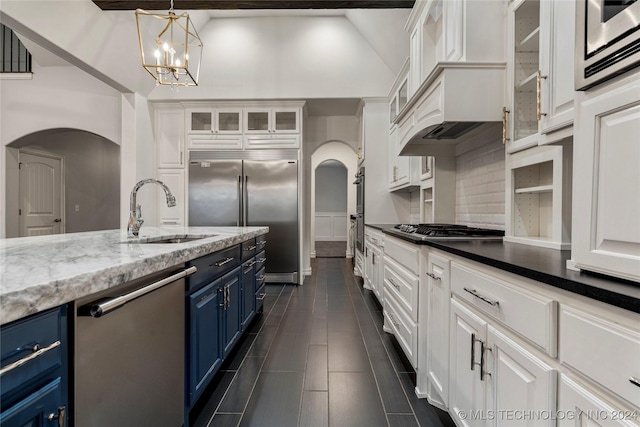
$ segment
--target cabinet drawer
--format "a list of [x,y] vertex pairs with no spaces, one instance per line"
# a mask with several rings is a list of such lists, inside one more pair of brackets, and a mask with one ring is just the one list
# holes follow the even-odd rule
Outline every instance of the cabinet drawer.
[[[64,351],[66,344],[66,321],[66,307],[61,307],[20,320],[4,326],[0,332],[0,343],[1,367],[9,369],[1,377],[2,400],[7,402],[10,395],[18,391],[27,383],[37,378],[44,379],[50,377],[58,377],[62,374]],[[21,360],[25,360],[23,364],[10,369],[10,365]]]
[[188,263],[189,266],[196,266],[198,271],[187,278],[187,291],[191,292],[209,283],[216,278],[240,264],[241,255],[240,244],[233,247],[198,258]]
[[255,239],[251,239],[249,240],[241,243],[242,256],[242,262],[243,262],[255,256],[257,247]]
[[560,359],[563,365],[569,366],[604,386],[636,406],[640,406],[640,386],[633,384],[630,379],[640,380],[640,332],[578,310],[563,306],[560,310]]
[[549,298],[527,291],[521,287],[498,278],[452,262],[451,267],[451,291],[482,311],[501,322],[524,338],[532,342],[544,350],[554,358],[557,353],[557,302]]
[[256,255],[256,271],[260,270],[265,265],[266,261],[266,252],[263,250]]
[[385,303],[384,308],[385,324],[390,326],[394,335],[400,344],[413,367],[417,369],[417,350],[418,328],[417,324],[404,312],[394,297],[385,291]]
[[382,233],[370,228],[365,228],[364,234],[365,238],[365,242],[366,241],[370,242],[373,245],[377,247],[382,247],[384,242],[384,236]]
[[419,266],[420,264],[419,260],[420,254],[419,246],[404,242],[398,239],[387,236],[384,243],[384,252],[385,256],[389,256],[411,272],[416,275],[419,275]]
[[385,292],[389,292],[393,294],[402,308],[407,312],[413,321],[417,322],[418,308],[418,297],[419,281],[418,277],[411,274],[401,267],[391,259],[385,257],[384,266],[384,276]]

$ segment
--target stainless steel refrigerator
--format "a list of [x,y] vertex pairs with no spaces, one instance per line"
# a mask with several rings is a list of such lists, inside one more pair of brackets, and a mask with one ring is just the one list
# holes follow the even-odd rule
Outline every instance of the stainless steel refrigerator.
[[269,226],[266,248],[266,280],[270,282],[300,283],[298,272],[299,267],[298,186],[298,153],[286,151],[264,151],[243,152],[191,152],[189,166],[189,226]]

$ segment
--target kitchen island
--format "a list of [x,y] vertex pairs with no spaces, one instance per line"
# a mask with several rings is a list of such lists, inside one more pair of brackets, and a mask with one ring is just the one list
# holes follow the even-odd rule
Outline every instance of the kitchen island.
[[[73,419],[77,425],[188,425],[189,411],[261,308],[264,294],[266,227],[145,227],[137,238],[127,238],[126,231],[114,230],[0,240],[0,295],[2,374],[0,424],[15,425]],[[104,374],[95,378],[96,368]]]
[[[0,239],[0,324],[4,324],[38,312],[70,302],[156,272],[235,245],[268,232],[268,227],[144,227],[137,239],[128,239],[125,230],[114,230],[4,239]],[[202,237],[204,238],[183,243],[146,243],[149,239],[177,237],[181,236]]]

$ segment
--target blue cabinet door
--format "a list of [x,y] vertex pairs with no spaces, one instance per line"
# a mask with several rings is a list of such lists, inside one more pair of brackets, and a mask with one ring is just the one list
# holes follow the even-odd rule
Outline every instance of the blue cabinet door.
[[241,329],[244,331],[255,315],[255,270],[256,262],[255,258],[248,261],[242,265],[242,289],[241,293],[242,309],[242,320]]
[[66,425],[66,408],[63,403],[63,396],[61,378],[56,379],[29,395],[12,406],[8,408],[3,408],[3,412],[0,413],[0,424],[4,427],[26,427],[57,426],[59,417],[63,417],[64,421],[63,425]]
[[221,280],[211,283],[189,297],[189,316],[190,320],[189,335],[189,353],[188,380],[187,389],[189,393],[189,404],[194,403],[197,397],[206,386],[215,373],[221,363],[222,356],[219,331],[221,325],[220,312],[224,303],[220,288]]
[[224,306],[224,340],[223,357],[226,357],[240,337],[241,313],[240,297],[242,268],[240,266],[224,276],[223,275],[221,286],[226,297],[226,303]]

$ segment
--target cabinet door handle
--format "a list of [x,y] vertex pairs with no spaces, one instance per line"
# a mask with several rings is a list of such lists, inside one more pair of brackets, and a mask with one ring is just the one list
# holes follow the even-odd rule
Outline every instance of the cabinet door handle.
[[492,300],[478,293],[475,289],[472,289],[465,287],[463,289],[477,298],[493,306],[499,306],[499,301],[495,300]]
[[471,333],[471,340],[470,359],[470,369],[472,372],[475,368],[476,363],[475,362],[475,344],[476,340],[475,333]]
[[487,372],[485,364],[486,364],[485,353],[487,351],[492,351],[491,347],[486,346],[484,342],[480,340],[481,346],[481,351],[480,372],[480,381],[484,381],[485,376],[491,376],[491,373]]
[[62,406],[58,407],[58,412],[57,414],[53,413],[49,414],[47,418],[48,421],[52,421],[55,419],[59,420],[58,421],[58,426],[60,427],[64,427],[66,424],[66,408],[65,406]]
[[629,376],[629,381],[636,386],[640,387],[640,379],[639,379],[635,377],[631,376],[630,378]]
[[435,274],[428,272],[427,271],[426,275],[435,280],[440,281],[441,281],[441,277],[435,275]]
[[400,286],[395,283],[391,278],[388,279],[389,283],[390,283],[395,287],[398,289],[400,289]]
[[41,348],[31,354],[8,365],[1,369],[0,370],[0,376],[1,376],[26,363],[61,345],[61,341],[57,340],[48,346],[43,348]]
[[546,113],[542,113],[541,102],[541,83],[543,79],[547,79],[547,76],[543,76],[540,70],[538,70],[537,73],[536,84],[537,82],[537,88],[536,109],[536,113],[537,121],[540,121],[542,116],[546,116],[547,114]]
[[510,140],[507,135],[508,133],[508,114],[511,112],[506,108],[508,107],[504,106],[502,112],[502,141],[504,146],[509,140]]
[[210,267],[213,266],[219,267],[224,265],[234,260],[234,257],[229,257],[225,259],[225,260],[217,262],[212,265],[209,265]]

